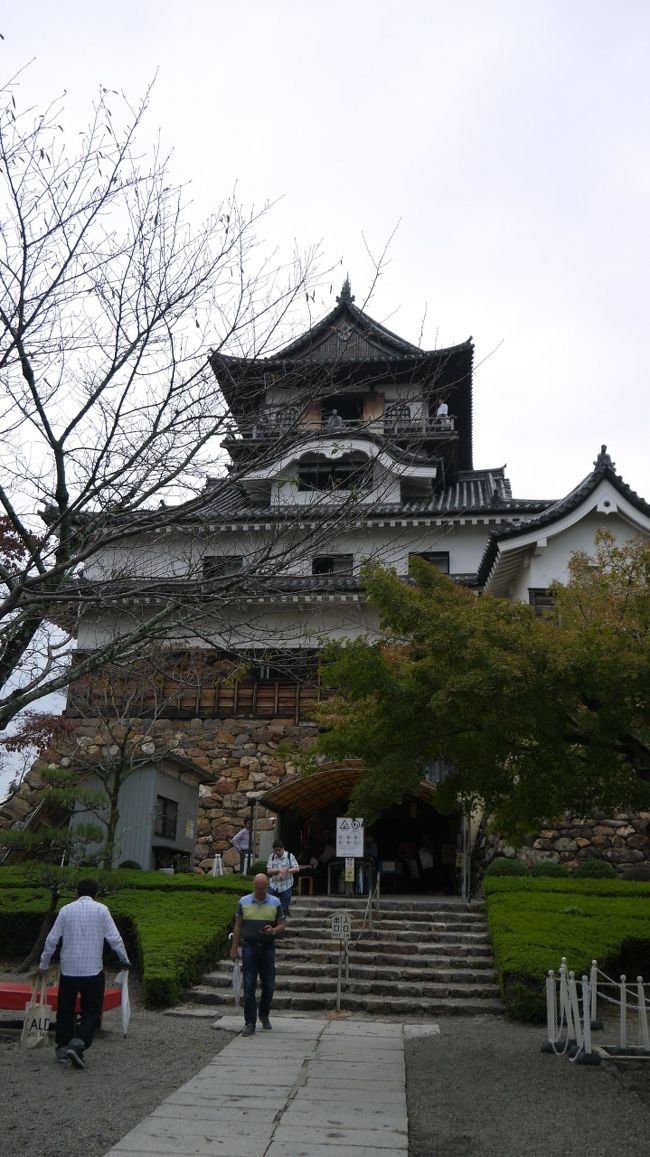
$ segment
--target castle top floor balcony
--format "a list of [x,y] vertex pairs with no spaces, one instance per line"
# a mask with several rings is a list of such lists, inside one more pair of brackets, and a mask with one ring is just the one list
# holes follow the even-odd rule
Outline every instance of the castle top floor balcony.
[[334,408],[330,413],[317,418],[302,414],[295,408],[287,406],[275,409],[269,408],[259,415],[227,424],[225,443],[262,443],[281,439],[299,441],[314,437],[344,435],[353,436],[366,435],[375,439],[395,441],[404,444],[437,438],[446,439],[457,436],[455,415],[428,416],[392,415],[387,413],[378,417],[368,418],[360,417],[352,418],[339,414]]

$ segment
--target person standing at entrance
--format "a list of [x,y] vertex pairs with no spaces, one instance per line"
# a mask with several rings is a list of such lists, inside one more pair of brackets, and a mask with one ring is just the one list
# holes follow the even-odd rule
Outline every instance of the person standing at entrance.
[[259,1017],[263,1030],[271,1030],[272,1026],[269,1018],[274,990],[275,976],[275,938],[284,931],[285,924],[279,899],[269,893],[267,875],[259,874],[254,877],[252,893],[241,898],[238,904],[231,946],[231,959],[237,961],[240,939],[242,943],[242,961],[244,992],[244,1013],[245,1025],[242,1036],[250,1036],[255,1033],[258,1014],[256,991],[258,976],[260,981],[261,991],[259,1006]]
[[292,896],[294,877],[301,870],[294,855],[286,851],[282,841],[276,840],[273,846],[273,852],[267,861],[267,871],[270,877],[270,888],[271,894],[278,897],[282,906],[283,919],[287,917],[289,910]]
[[[45,942],[38,969],[39,976],[45,976],[58,941],[62,939],[56,1031],[55,1059],[62,1063],[70,1060],[76,1068],[85,1068],[84,1050],[90,1046],[102,1018],[105,980],[102,961],[105,939],[119,957],[123,967],[130,967],[124,943],[107,907],[95,901],[98,885],[94,879],[81,879],[77,885],[77,899],[61,909]],[[75,1033],[75,1007],[78,994],[80,997],[81,1017]]]
[[250,818],[246,818],[242,829],[233,836],[231,840],[231,845],[240,853],[240,866],[239,870],[241,875],[245,875],[247,866],[246,862],[250,852],[250,844],[251,822]]

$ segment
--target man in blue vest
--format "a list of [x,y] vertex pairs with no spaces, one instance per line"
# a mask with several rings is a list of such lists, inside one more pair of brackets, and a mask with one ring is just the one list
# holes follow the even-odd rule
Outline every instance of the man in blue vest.
[[[242,1036],[251,1036],[255,1033],[258,1014],[263,1029],[271,1030],[272,1026],[269,1017],[274,990],[275,976],[275,938],[284,931],[285,925],[281,904],[278,898],[268,892],[268,877],[262,873],[255,876],[252,893],[241,898],[238,903],[231,947],[231,958],[236,962],[241,939],[244,992],[244,1013],[245,1025]],[[261,992],[258,1011],[256,998],[257,976],[260,980]]]

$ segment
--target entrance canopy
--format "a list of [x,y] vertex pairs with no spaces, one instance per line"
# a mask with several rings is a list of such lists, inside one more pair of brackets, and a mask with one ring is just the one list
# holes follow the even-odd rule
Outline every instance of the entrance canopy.
[[[265,793],[259,800],[261,806],[279,813],[292,810],[304,818],[308,818],[335,801],[349,797],[354,787],[364,770],[361,764],[351,763],[332,766],[307,775],[300,774],[287,779]],[[435,807],[436,795],[436,787],[425,780],[421,780],[415,796],[423,802]]]

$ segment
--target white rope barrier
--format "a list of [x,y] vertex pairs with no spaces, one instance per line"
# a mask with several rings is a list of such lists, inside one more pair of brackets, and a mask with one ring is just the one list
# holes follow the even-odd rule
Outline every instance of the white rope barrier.
[[[616,981],[599,969],[596,960],[592,961],[589,975],[584,973],[579,983],[563,956],[559,970],[559,984],[554,970],[549,970],[545,979],[547,1040],[542,1046],[542,1051],[567,1056],[577,1064],[600,1064],[601,1052],[616,1056],[650,1056],[650,1036],[648,1022],[648,1002],[643,977],[637,976],[635,984],[629,983],[624,973]],[[603,1028],[603,1022],[598,1019],[598,1000],[618,1009],[618,1045],[605,1046],[594,1052],[592,1032]],[[629,1014],[637,1017],[638,1042],[636,1046],[629,1046]]]

